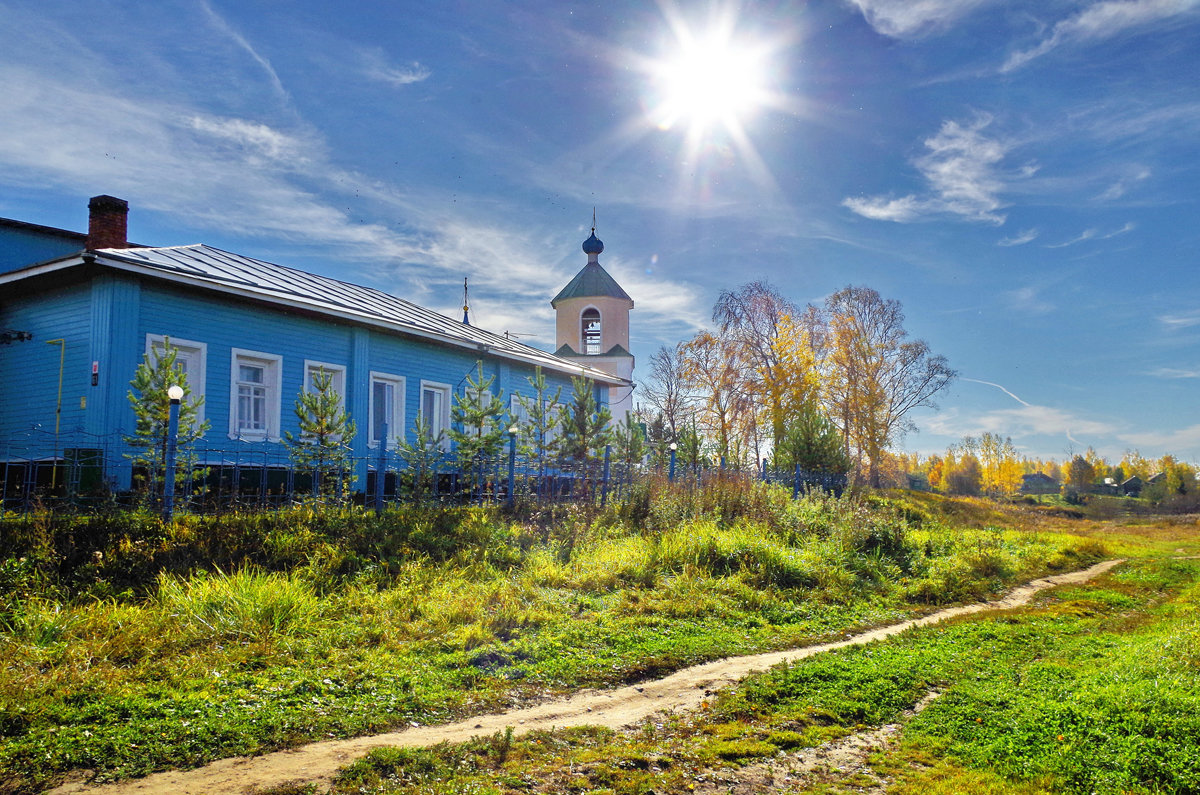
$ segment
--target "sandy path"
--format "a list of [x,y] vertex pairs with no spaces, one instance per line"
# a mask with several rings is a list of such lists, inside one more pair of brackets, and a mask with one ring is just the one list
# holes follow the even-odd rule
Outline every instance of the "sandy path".
[[343,740],[327,741],[259,756],[223,759],[193,770],[161,772],[140,779],[92,788],[83,782],[70,782],[52,791],[51,795],[86,793],[97,795],[192,795],[245,792],[253,788],[268,788],[291,782],[329,784],[337,771],[374,748],[385,746],[430,746],[443,741],[460,742],[479,735],[488,736],[512,726],[518,734],[537,729],[595,724],[616,729],[630,725],[658,711],[694,709],[713,690],[736,683],[753,671],[764,670],[784,660],[796,660],[836,649],[883,639],[914,627],[932,624],[952,617],[988,610],[1014,608],[1025,604],[1039,591],[1059,585],[1082,582],[1107,571],[1122,561],[1102,562],[1084,570],[1043,578],[1018,587],[1000,600],[942,610],[924,617],[872,630],[840,641],[777,652],[721,660],[681,670],[662,679],[612,690],[584,690],[567,699],[504,713],[479,716],[455,723],[414,728]]

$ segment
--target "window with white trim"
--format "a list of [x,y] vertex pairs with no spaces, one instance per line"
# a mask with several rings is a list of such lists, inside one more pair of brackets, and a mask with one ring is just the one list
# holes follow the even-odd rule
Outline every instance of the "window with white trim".
[[[153,363],[164,350],[167,343],[176,350],[176,363],[183,370],[190,393],[190,399],[195,400],[205,396],[205,371],[207,347],[205,343],[182,339],[168,335],[146,334],[146,353]],[[204,420],[204,405],[201,401],[196,410],[196,423],[201,424]]]
[[345,411],[345,386],[346,370],[345,366],[310,360],[304,360],[304,377],[303,388],[306,393],[314,393],[318,391],[316,386],[317,378],[323,374],[329,376],[329,390],[337,396],[337,406],[339,411]]
[[282,360],[280,356],[234,348],[232,354],[230,409],[230,437],[251,440],[267,440],[278,441],[280,436],[281,376]]
[[602,353],[601,346],[601,314],[596,308],[588,308],[581,314],[581,333],[583,344],[583,352],[588,355],[597,355]]
[[383,426],[387,424],[387,436],[390,441],[405,435],[404,419],[405,381],[403,377],[372,371],[370,377],[369,409],[370,423],[369,445],[376,448],[383,437]]
[[556,401],[546,400],[542,404],[547,417],[547,424],[551,426],[546,439],[548,443],[558,439],[562,436],[562,423],[566,417],[563,404]]
[[523,426],[527,424],[529,419],[525,405],[522,403],[518,394],[514,394],[510,396],[509,418],[508,416],[509,425],[515,424],[519,426]]
[[329,374],[331,390],[339,396],[340,403],[344,405],[346,368],[341,365],[336,365],[319,361],[305,360],[305,369],[304,388],[306,392],[316,392],[315,379],[322,372]]
[[[440,434],[446,434],[450,426],[450,404],[451,386],[444,384],[426,381],[421,381],[420,417],[429,425],[430,435],[435,438]],[[444,442],[444,446],[448,447],[449,442],[447,437]]]
[[[491,390],[479,390],[469,387],[464,388],[463,398],[473,411],[491,408],[493,397]],[[494,420],[490,420],[481,426],[471,426],[462,430],[474,433],[486,434],[491,431]]]

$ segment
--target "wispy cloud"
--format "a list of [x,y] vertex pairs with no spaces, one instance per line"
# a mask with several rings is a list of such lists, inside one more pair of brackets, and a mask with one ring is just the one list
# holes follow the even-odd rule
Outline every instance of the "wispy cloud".
[[1004,238],[997,242],[997,245],[1007,247],[1023,245],[1032,241],[1038,237],[1039,233],[1036,228],[1029,228],[1031,229],[1019,231],[1015,236]]
[[1055,244],[1047,244],[1045,248],[1055,249],[1067,247],[1095,238],[1099,231],[1094,228],[1088,228],[1075,237],[1063,242]]
[[1033,47],[1011,54],[1000,70],[1006,72],[1014,70],[1060,46],[1108,39],[1132,28],[1144,26],[1186,13],[1196,8],[1198,0],[1105,0],[1091,5],[1072,17],[1058,22],[1047,36]]
[[1107,240],[1132,231],[1136,228],[1136,224],[1128,221],[1125,225],[1111,232],[1101,234],[1099,229],[1091,228],[1085,230],[1075,237],[1063,242],[1055,244],[1047,244],[1045,248],[1055,249],[1068,247],[1089,240]]
[[846,0],[860,10],[867,22],[880,34],[899,39],[919,37],[926,34],[946,29],[969,12],[990,0]]
[[[540,333],[534,344],[553,346],[553,319],[549,298],[585,263],[571,232],[547,231],[524,219],[506,218],[503,205],[459,194],[453,201],[438,188],[396,187],[377,177],[345,169],[331,157],[327,140],[316,128],[275,105],[239,112],[195,100],[206,95],[186,83],[165,91],[162,84],[114,80],[81,82],[77,76],[97,73],[96,54],[74,41],[66,41],[37,68],[0,56],[0,119],[0,170],[8,184],[50,187],[83,196],[106,192],[131,200],[133,225],[152,212],[169,216],[183,237],[142,242],[168,244],[213,241],[209,234],[259,240],[262,246],[241,252],[369,284],[451,313],[460,296],[462,277],[469,276],[476,313],[488,329]],[[698,289],[663,272],[652,276],[611,256],[606,263],[638,298],[644,338],[679,338],[707,317]],[[209,26],[199,27],[197,47],[210,42],[211,68],[222,70],[249,92],[266,85],[272,95],[282,87],[269,63],[207,6]],[[380,58],[357,61],[360,75],[369,63],[377,79],[400,86],[430,76],[419,64],[396,68]]]
[[[983,134],[993,117],[982,113],[968,124],[951,120],[944,122],[938,133],[924,142],[929,152],[915,160],[914,164],[928,183],[929,193],[926,197],[913,194],[899,198],[881,197],[858,198],[850,197],[843,200],[842,205],[867,218],[907,223],[932,215],[956,215],[969,220],[1003,224],[1005,216],[996,212],[1004,205],[999,197],[1006,181],[997,168],[1009,148],[1007,143]],[[1029,177],[1035,169],[1026,166],[1017,176]]]
[[1138,226],[1133,222],[1128,222],[1122,226],[1122,227],[1099,238],[1099,239],[1104,240],[1111,239],[1120,235],[1122,235],[1135,230]]
[[1194,310],[1194,311],[1176,314],[1159,315],[1158,319],[1161,324],[1167,327],[1168,330],[1179,330],[1189,328],[1200,325],[1200,310]]
[[1107,101],[1096,105],[1079,116],[1080,130],[1105,143],[1160,139],[1165,136],[1194,136],[1200,125],[1200,101],[1186,101],[1169,104],[1149,105],[1136,99],[1125,98],[1120,102]]
[[382,52],[372,50],[363,52],[363,70],[367,77],[382,82],[398,87],[406,86],[426,80],[432,75],[432,71],[416,61],[400,65],[390,64]]
[[967,436],[978,436],[986,432],[1016,438],[1038,435],[1061,439],[1073,445],[1088,446],[1087,437],[1111,437],[1119,429],[1111,423],[1084,418],[1072,412],[1047,406],[1029,405],[1015,408],[968,414],[953,412],[940,414],[924,422],[925,429],[935,434],[956,438]]
[[1136,449],[1158,449],[1170,452],[1178,456],[1195,456],[1200,448],[1200,424],[1172,431],[1157,431],[1126,433],[1119,436],[1120,439]]
[[1146,374],[1152,377],[1174,380],[1200,378],[1200,369],[1181,369],[1177,368],[1161,367],[1147,372]]
[[230,25],[224,18],[216,12],[207,0],[200,0],[200,6],[215,29],[230,40],[252,58],[263,70],[277,94],[286,102],[290,102],[290,96],[284,87],[277,73],[269,61],[257,52],[247,39]]
[[222,141],[271,161],[284,161],[297,166],[309,161],[315,144],[313,139],[283,132],[262,123],[236,118],[224,118],[196,115],[189,120],[193,130],[208,135],[215,141]]
[[1000,384],[980,379],[962,377],[960,380],[992,387],[1002,392],[1020,405],[1016,408],[992,410],[969,416],[947,416],[931,427],[936,432],[952,436],[977,436],[985,432],[1014,437],[1034,434],[1063,438],[1074,445],[1084,445],[1077,436],[1108,436],[1117,432],[1117,427],[1108,422],[1083,417],[1073,412],[1053,407],[1034,404],[1024,400]]
[[1120,178],[1096,197],[1099,201],[1112,201],[1123,197],[1133,185],[1149,178],[1151,174],[1149,169],[1142,167],[1137,169],[1132,173]]
[[[60,186],[83,197],[102,190],[131,200],[134,224],[140,212],[158,211],[179,219],[180,227],[262,240],[267,249],[243,253],[304,267],[303,262],[337,263],[343,277],[439,303],[458,301],[451,283],[467,275],[514,317],[549,318],[547,282],[555,277],[564,284],[573,273],[566,264],[557,269],[542,240],[498,233],[503,228],[520,227],[469,212],[436,212],[430,208],[445,204],[433,196],[402,193],[330,163],[323,138],[303,127],[285,130],[252,119],[211,115],[176,106],[177,98],[130,97],[74,86],[28,70],[0,65],[0,83],[20,88],[0,93],[0,117],[14,121],[0,126],[0,167],[10,182]],[[403,232],[373,219],[398,215],[406,220]],[[148,243],[189,243],[196,239],[175,239]],[[344,197],[354,196],[352,212]]]
[[1005,296],[1008,306],[1012,309],[1027,314],[1037,315],[1050,313],[1056,309],[1055,305],[1041,297],[1039,289],[1035,287],[1029,286],[1006,292]]

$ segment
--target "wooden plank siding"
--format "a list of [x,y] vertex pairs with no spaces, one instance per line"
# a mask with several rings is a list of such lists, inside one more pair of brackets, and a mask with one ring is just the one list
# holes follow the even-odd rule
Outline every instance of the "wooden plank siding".
[[4,372],[0,382],[0,440],[38,426],[53,432],[58,391],[60,346],[47,344],[48,340],[61,339],[65,340],[61,426],[63,432],[84,430],[85,409],[80,408],[80,397],[90,398],[90,284],[53,287],[19,300],[0,300],[0,327],[31,332],[34,339],[0,347],[0,366]]
[[[279,356],[279,433],[299,431],[292,406],[304,385],[306,360],[345,368],[345,403],[358,428],[352,454],[362,462],[369,456],[371,372],[403,378],[402,427],[390,429],[390,437],[410,437],[420,409],[422,380],[444,384],[461,396],[481,359],[485,376],[496,377],[491,391],[502,396],[507,410],[512,394],[530,395],[535,366],[520,350],[510,359],[489,351],[485,342],[503,346],[505,341],[470,330],[467,347],[372,325],[371,321],[246,297],[177,281],[177,275],[165,269],[161,278],[133,270],[108,267],[90,254],[73,262],[44,264],[17,275],[14,265],[43,262],[79,249],[79,241],[55,230],[30,232],[24,224],[0,225],[0,274],[15,274],[0,290],[0,328],[32,332],[33,340],[0,346],[0,447],[34,427],[53,432],[59,381],[59,347],[45,344],[50,339],[65,339],[60,423],[63,447],[111,445],[134,428],[135,418],[126,393],[152,335],[204,344],[204,416],[211,426],[202,444],[219,454],[235,455],[249,443],[281,450],[279,442],[247,442],[230,435],[234,349]],[[563,403],[570,400],[572,363],[560,360],[564,370],[544,369],[551,394],[561,386]],[[127,461],[110,474],[119,491],[130,487],[132,470]],[[607,402],[608,388],[594,386],[599,404]],[[357,488],[366,486],[366,463],[361,463]],[[91,382],[92,362],[100,368],[96,385]],[[446,339],[447,327],[431,326]]]
[[[304,361],[318,361],[346,368],[346,405],[358,428],[352,446],[355,457],[368,456],[370,373],[379,372],[404,378],[403,427],[390,429],[390,437],[412,438],[413,424],[419,412],[422,380],[447,384],[455,395],[464,394],[468,377],[475,378],[477,361],[484,361],[484,377],[495,376],[494,392],[502,391],[506,407],[512,394],[532,395],[528,379],[534,376],[535,367],[455,347],[296,313],[197,291],[186,293],[148,281],[142,285],[136,337],[126,346],[137,351],[127,358],[116,377],[127,383],[142,356],[147,335],[164,335],[206,344],[205,415],[212,425],[204,443],[211,448],[233,451],[241,443],[230,436],[232,349],[246,349],[282,357],[280,431],[299,432],[292,407],[304,383]],[[546,371],[551,393],[561,385],[564,401],[571,391],[570,375]],[[131,426],[133,415],[126,402],[121,424]],[[597,388],[597,400],[603,400],[607,390]],[[358,483],[365,483],[365,468]]]

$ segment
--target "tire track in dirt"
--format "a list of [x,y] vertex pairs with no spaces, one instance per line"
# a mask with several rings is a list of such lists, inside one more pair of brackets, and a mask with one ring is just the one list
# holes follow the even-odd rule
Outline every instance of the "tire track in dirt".
[[1084,582],[1113,568],[1124,560],[1110,560],[1079,571],[1045,577],[1017,587],[999,600],[944,609],[923,617],[872,630],[838,641],[787,650],[720,660],[684,669],[661,679],[611,690],[584,690],[566,699],[503,713],[484,715],[448,724],[410,728],[375,735],[313,743],[305,746],[252,757],[226,758],[197,769],[164,771],[140,779],[99,786],[89,786],[86,781],[71,781],[51,791],[50,795],[208,795],[212,793],[238,793],[290,783],[328,785],[339,770],[375,748],[390,746],[431,746],[443,741],[460,742],[513,728],[517,734],[540,729],[594,724],[619,730],[661,710],[694,710],[712,691],[738,682],[754,671],[764,670],[785,660],[797,660],[841,648],[882,640],[912,628],[936,623],[953,617],[986,611],[1016,608],[1025,604],[1038,592],[1055,586]]

